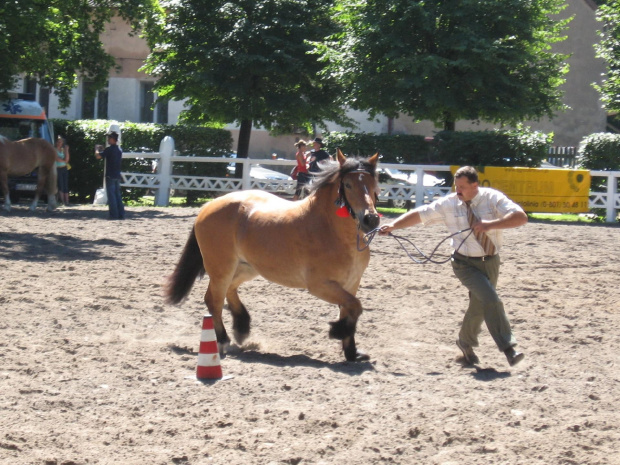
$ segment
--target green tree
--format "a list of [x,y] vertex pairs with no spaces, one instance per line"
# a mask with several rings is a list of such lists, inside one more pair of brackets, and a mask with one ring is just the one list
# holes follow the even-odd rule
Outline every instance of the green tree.
[[401,112],[419,120],[430,120],[446,129],[453,129],[457,120],[480,120],[497,123],[512,123],[553,115],[554,111],[562,108],[560,86],[567,71],[566,56],[551,52],[550,45],[564,39],[561,35],[568,21],[551,19],[563,8],[563,0],[524,1],[520,0],[449,0],[427,1],[399,0],[341,0],[335,13],[344,30],[333,36],[331,42],[316,43],[318,51],[330,64],[330,72],[338,74],[347,89],[352,108],[370,111],[371,116],[381,113],[394,118]]
[[157,77],[156,90],[162,98],[186,100],[189,108],[181,115],[182,120],[198,123],[239,123],[240,129],[237,151],[238,157],[247,157],[252,126],[261,126],[269,130],[300,126],[306,130],[327,120],[347,124],[343,108],[341,88],[331,76],[321,74],[324,67],[306,40],[321,40],[336,29],[330,15],[330,2],[325,0],[188,0],[167,4],[165,23],[157,34],[153,31],[149,37],[152,50],[145,69]]
[[596,14],[597,20],[603,22],[603,28],[598,32],[602,40],[595,47],[598,57],[605,60],[607,68],[606,76],[601,85],[593,85],[601,95],[601,100],[606,110],[610,112],[620,112],[620,0],[609,0],[603,5],[599,6]]
[[100,36],[113,14],[118,13],[135,27],[150,21],[158,7],[158,0],[120,0],[112,2],[107,0],[15,0],[0,2],[0,55],[3,61],[0,71],[0,94],[5,93],[15,87],[18,75],[23,74],[34,78],[42,85],[50,88],[58,95],[61,108],[69,107],[72,89],[76,87],[80,76],[94,82],[92,93],[104,86],[115,63],[113,58],[103,50]]

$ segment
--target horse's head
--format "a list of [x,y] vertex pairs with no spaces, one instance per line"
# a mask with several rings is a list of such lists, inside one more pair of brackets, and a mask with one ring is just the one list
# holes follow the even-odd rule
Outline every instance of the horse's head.
[[367,233],[378,227],[380,220],[374,204],[380,192],[376,175],[376,166],[379,158],[378,153],[367,159],[346,158],[342,153],[340,149],[337,149],[338,162],[340,163],[340,200],[349,213],[357,222],[363,232]]

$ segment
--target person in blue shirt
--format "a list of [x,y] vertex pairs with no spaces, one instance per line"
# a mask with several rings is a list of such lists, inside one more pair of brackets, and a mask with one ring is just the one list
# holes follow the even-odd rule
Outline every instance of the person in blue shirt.
[[120,185],[121,179],[121,168],[122,152],[120,148],[117,144],[119,135],[113,131],[107,134],[107,138],[109,146],[102,151],[101,145],[95,146],[95,155],[97,159],[105,159],[105,177],[110,219],[115,220],[121,220],[125,218],[125,212],[122,200]]

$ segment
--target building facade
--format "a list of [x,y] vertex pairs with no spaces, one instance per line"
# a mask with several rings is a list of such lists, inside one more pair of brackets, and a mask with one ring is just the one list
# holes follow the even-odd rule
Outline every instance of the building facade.
[[[119,17],[115,17],[107,26],[102,38],[106,51],[116,59],[118,69],[112,71],[106,89],[99,91],[94,100],[85,98],[90,82],[82,80],[74,92],[70,107],[62,111],[58,108],[58,99],[47,89],[38,87],[34,82],[24,79],[20,90],[35,93],[50,118],[83,119],[107,119],[119,121],[148,122],[176,124],[184,102],[173,101],[153,106],[156,96],[153,90],[155,79],[140,70],[149,52],[146,42],[135,35],[131,35],[130,26]],[[596,5],[590,0],[569,0],[561,18],[573,17],[565,41],[555,45],[555,51],[572,55],[568,60],[570,68],[563,89],[565,93],[564,102],[569,106],[568,110],[550,119],[526,122],[528,126],[546,133],[554,133],[554,144],[560,146],[576,146],[586,135],[606,130],[606,114],[592,83],[600,83],[605,72],[605,62],[596,58],[593,46],[598,40],[596,32],[602,25],[595,20]],[[353,111],[349,113],[358,124],[357,131],[380,134],[384,133],[432,136],[441,129],[427,121],[417,122],[404,115],[391,121],[382,116],[369,121],[366,113]],[[299,139],[299,135],[273,137],[265,130],[256,127],[251,134],[250,156],[254,158],[268,157],[274,153],[283,158],[293,158],[295,141]],[[476,122],[460,121],[456,123],[456,130],[479,130],[490,129],[497,126]],[[238,128],[231,125],[229,129],[236,147]],[[329,131],[340,131],[345,129],[333,124],[328,124]]]

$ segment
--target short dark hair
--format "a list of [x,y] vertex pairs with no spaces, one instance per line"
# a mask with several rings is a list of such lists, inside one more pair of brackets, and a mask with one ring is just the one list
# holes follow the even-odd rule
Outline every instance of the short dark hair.
[[479,182],[478,173],[474,167],[470,166],[463,166],[456,171],[454,177],[456,180],[462,177],[466,177],[470,183]]

